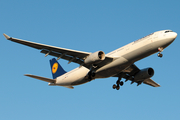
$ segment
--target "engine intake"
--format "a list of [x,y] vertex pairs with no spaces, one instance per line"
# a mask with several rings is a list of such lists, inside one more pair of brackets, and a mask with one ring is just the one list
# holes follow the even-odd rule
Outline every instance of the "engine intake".
[[91,54],[88,56],[87,57],[84,61],[85,64],[97,64],[101,62],[105,59],[105,53],[102,51],[99,51],[95,52]]
[[140,81],[150,78],[154,75],[154,71],[153,68],[146,68],[144,69],[143,69],[137,73],[134,77],[135,82],[136,81]]

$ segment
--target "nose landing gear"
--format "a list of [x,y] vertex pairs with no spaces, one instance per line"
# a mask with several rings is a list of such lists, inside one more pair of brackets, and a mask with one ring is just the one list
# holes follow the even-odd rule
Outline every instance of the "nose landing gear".
[[163,56],[163,54],[159,53],[158,52],[158,57],[162,58]]
[[164,50],[162,47],[160,47],[158,48],[159,54],[158,52],[158,57],[162,58],[163,56],[164,55],[160,53]]

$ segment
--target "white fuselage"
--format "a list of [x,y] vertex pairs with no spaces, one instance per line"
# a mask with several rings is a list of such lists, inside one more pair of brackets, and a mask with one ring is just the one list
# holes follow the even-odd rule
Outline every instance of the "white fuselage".
[[[113,61],[106,65],[96,70],[96,74],[94,79],[99,78],[105,78],[114,76],[118,74],[135,62],[146,57],[158,52],[158,48],[161,47],[164,49],[174,41],[177,35],[177,33],[171,31],[166,33],[164,32],[168,30],[165,30],[161,31],[155,32],[147,36],[133,42],[126,45],[107,54],[105,55],[113,58]],[[82,66],[75,69],[57,78],[56,79],[56,83],[53,85],[66,86],[70,86],[79,85],[85,83],[89,81],[86,77],[90,70],[87,68]]]

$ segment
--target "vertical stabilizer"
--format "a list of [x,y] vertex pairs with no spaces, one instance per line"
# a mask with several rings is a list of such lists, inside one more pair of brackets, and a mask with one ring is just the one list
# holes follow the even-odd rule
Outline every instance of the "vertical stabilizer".
[[54,58],[50,60],[51,70],[53,78],[54,79],[55,79],[60,76],[66,73],[66,72],[61,66],[55,58]]

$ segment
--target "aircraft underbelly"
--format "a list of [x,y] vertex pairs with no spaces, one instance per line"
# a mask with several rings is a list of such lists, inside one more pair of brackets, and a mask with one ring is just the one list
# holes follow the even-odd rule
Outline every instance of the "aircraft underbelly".
[[128,60],[122,57],[120,57],[120,58],[107,65],[102,67],[96,71],[96,75],[95,78],[104,78],[113,76],[118,73],[119,73],[133,63],[129,63]]
[[111,68],[105,70],[97,73],[96,78],[105,78],[110,77],[116,75],[116,74],[121,72],[130,65],[128,64],[123,64],[125,65],[121,65]]

